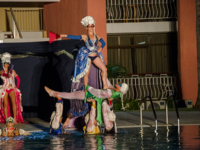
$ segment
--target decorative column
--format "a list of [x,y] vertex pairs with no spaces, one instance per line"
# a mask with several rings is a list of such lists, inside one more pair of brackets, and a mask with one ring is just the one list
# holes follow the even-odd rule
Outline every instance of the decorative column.
[[[85,28],[80,22],[82,18],[89,15],[93,17],[96,22],[95,27],[96,33],[100,35],[104,40],[106,43],[107,41],[106,18],[106,1],[104,0],[62,0],[59,2],[46,4],[44,7],[44,18],[45,30],[54,32],[58,34],[67,34],[76,35],[85,34],[87,33]],[[105,61],[107,64],[107,45],[102,52],[104,56]]]
[[196,27],[196,1],[194,0],[189,0],[191,1],[185,0],[177,0],[178,12],[178,66],[182,92],[182,99],[185,100],[191,100],[193,101],[193,105],[195,105],[197,101],[198,89],[198,82],[197,61],[197,48]]

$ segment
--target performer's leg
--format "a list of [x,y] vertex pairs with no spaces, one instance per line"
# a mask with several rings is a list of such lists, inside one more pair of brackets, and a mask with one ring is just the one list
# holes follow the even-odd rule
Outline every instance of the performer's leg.
[[8,93],[6,91],[5,94],[3,98],[3,100],[4,108],[3,106],[5,118],[6,120],[8,117]]
[[92,102],[92,106],[90,111],[89,120],[87,126],[87,130],[89,133],[93,131],[96,124],[95,123],[96,109],[96,102]]
[[111,130],[113,126],[113,125],[112,121],[109,120],[108,115],[108,107],[107,109],[108,105],[106,101],[105,100],[102,104],[102,110],[104,121],[106,128],[107,131]]
[[94,59],[93,63],[100,69],[101,69],[102,72],[101,73],[103,84],[103,89],[108,89],[109,88],[107,84],[107,68],[106,67],[102,61],[98,56],[96,59]]
[[65,92],[60,92],[54,91],[51,89],[45,86],[45,89],[47,93],[51,96],[53,96],[57,98],[58,99],[62,98],[67,99],[71,99],[84,100],[85,96],[85,92],[83,91],[77,91],[69,93]]
[[84,86],[87,86],[88,84],[89,75],[91,66],[91,62],[90,61],[90,66],[87,73],[85,74],[84,79]]
[[16,125],[17,122],[17,117],[16,119],[17,112],[16,101],[16,97],[14,89],[13,91],[9,93],[9,96],[11,100],[13,111],[14,119]]
[[69,125],[69,120],[71,119],[72,115],[70,111],[70,109],[67,113],[67,118],[64,123],[63,126],[64,127]]

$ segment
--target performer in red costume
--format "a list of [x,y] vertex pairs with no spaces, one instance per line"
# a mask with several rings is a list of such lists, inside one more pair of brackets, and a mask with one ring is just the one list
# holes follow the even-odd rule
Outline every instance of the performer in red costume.
[[[22,122],[23,123],[22,111],[23,111],[21,100],[21,93],[19,89],[18,90],[20,83],[20,79],[15,70],[12,69],[14,68],[9,69],[9,66],[11,62],[11,55],[8,53],[3,53],[2,56],[1,61],[2,59],[3,70],[1,71],[0,72],[1,77],[3,81],[3,85],[0,89],[1,96],[0,99],[0,123],[5,123],[7,118],[13,115],[14,119],[14,123],[17,124],[18,122]],[[17,81],[17,87],[15,84],[15,78]]]

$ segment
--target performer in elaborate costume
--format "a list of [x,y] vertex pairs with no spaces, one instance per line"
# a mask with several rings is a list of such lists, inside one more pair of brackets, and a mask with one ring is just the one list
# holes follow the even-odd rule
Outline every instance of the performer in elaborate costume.
[[[95,89],[89,86],[86,86],[86,92],[81,91],[77,91],[69,93],[65,92],[60,92],[54,91],[50,89],[47,87],[45,87],[45,89],[50,96],[54,96],[55,97],[59,100],[62,98],[67,99],[72,99],[85,100],[85,102],[91,102],[93,103],[92,108],[90,112],[90,116],[91,118],[88,122],[88,124],[87,131],[93,133],[94,128],[95,124],[94,121],[95,115],[98,125],[101,125],[102,123],[102,117],[101,119],[102,111],[102,104],[103,106],[103,110],[104,122],[106,125],[106,129],[109,130],[114,126],[110,124],[112,123],[107,120],[109,120],[106,114],[108,111],[106,103],[101,103],[106,99],[108,99],[110,101],[118,97],[122,97],[123,96],[121,95],[126,93],[128,89],[128,85],[125,83],[122,84],[118,84],[114,85],[117,87],[114,89],[107,89],[105,90]],[[95,114],[96,102],[97,104],[97,116]]]
[[[1,71],[0,72],[1,77],[3,81],[3,86],[0,90],[1,90],[0,107],[0,123],[5,123],[7,118],[12,115],[14,116],[14,120],[15,124],[18,122],[23,122],[22,111],[23,111],[21,99],[21,93],[19,89],[18,90],[20,83],[20,79],[16,72],[12,69],[9,69],[9,65],[11,62],[11,55],[8,53],[4,53],[1,58],[3,66],[3,70]],[[15,77],[17,81],[17,87],[15,84]]]
[[0,136],[1,136],[5,137],[3,136],[11,137],[21,135],[32,135],[31,133],[22,129],[18,129],[14,127],[14,119],[12,117],[8,117],[6,120],[6,128],[1,129],[3,130],[0,129]]
[[50,129],[50,133],[57,135],[66,133],[63,128],[62,120],[63,108],[63,101],[62,99],[58,99],[57,103],[56,104],[56,111],[53,111],[52,116],[51,114]]
[[[114,113],[113,112],[113,106],[111,102],[112,101],[109,101],[109,105],[107,100],[104,100],[102,103],[102,110],[103,118],[105,126],[106,132],[113,133],[117,133],[116,122],[116,117]],[[97,120],[96,119],[96,101],[93,99],[86,100],[92,102],[92,104],[90,112],[86,115],[85,120],[86,126],[84,126],[83,130],[89,134],[95,134],[100,133],[100,131]]]
[[[80,80],[83,76],[84,78],[84,86],[87,86],[88,84],[88,80],[91,64],[91,62],[95,64],[102,72],[101,72],[103,84],[103,89],[106,89],[110,87],[107,84],[107,69],[104,62],[103,56],[101,52],[101,51],[104,47],[106,43],[105,42],[99,35],[96,35],[95,30],[95,22],[92,16],[86,16],[86,17],[82,19],[81,23],[86,27],[87,31],[87,35],[81,35],[77,36],[62,34],[60,36],[61,38],[64,37],[72,39],[84,40],[86,47],[84,46],[82,46],[79,50],[77,57],[76,57],[74,74],[73,77],[72,82],[80,82]],[[101,47],[98,47],[98,42],[101,42]]]
[[[76,39],[85,41],[85,45],[79,45],[79,49],[78,54],[75,61],[75,67],[72,82],[71,92],[76,91],[84,90],[84,88],[88,85],[89,85],[95,88],[102,88],[107,89],[108,87],[112,87],[112,86],[107,79],[107,70],[101,50],[105,47],[105,43],[103,39],[98,35],[96,35],[95,30],[95,23],[94,19],[90,16],[85,16],[87,17],[83,18],[81,22],[84,27],[86,27],[87,31],[87,35],[74,36],[72,35],[61,34],[60,37],[66,37],[72,39]],[[67,127],[69,125],[69,121],[72,116],[77,117],[75,116],[80,116],[84,115],[87,111],[88,109],[88,105],[78,100],[72,100],[74,101],[70,101],[70,112],[68,112],[68,117],[63,125]],[[100,42],[102,47],[98,47],[98,42]],[[99,68],[101,70],[100,74]],[[101,75],[102,79],[99,77]],[[102,82],[103,81],[103,85],[102,87]]]

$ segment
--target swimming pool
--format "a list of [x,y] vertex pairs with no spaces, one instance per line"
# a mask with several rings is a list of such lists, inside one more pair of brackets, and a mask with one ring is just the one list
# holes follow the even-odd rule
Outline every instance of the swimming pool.
[[200,126],[196,125],[192,126],[181,126],[180,130],[180,134],[178,134],[177,126],[162,127],[158,127],[158,135],[155,134],[154,129],[149,127],[143,128],[130,128],[118,129],[118,134],[109,134],[91,135],[87,135],[77,131],[68,131],[68,134],[64,135],[52,135],[47,132],[34,132],[33,135],[24,137],[24,136],[13,137],[11,138],[4,137],[0,137],[0,149],[12,150],[15,149],[24,149],[28,150],[37,149],[54,149],[58,150],[67,149],[79,149],[83,150],[88,149],[97,150],[106,149],[121,150],[121,149],[125,150],[136,149],[149,150],[156,149],[161,150],[168,149],[172,150],[183,149],[200,150]]

